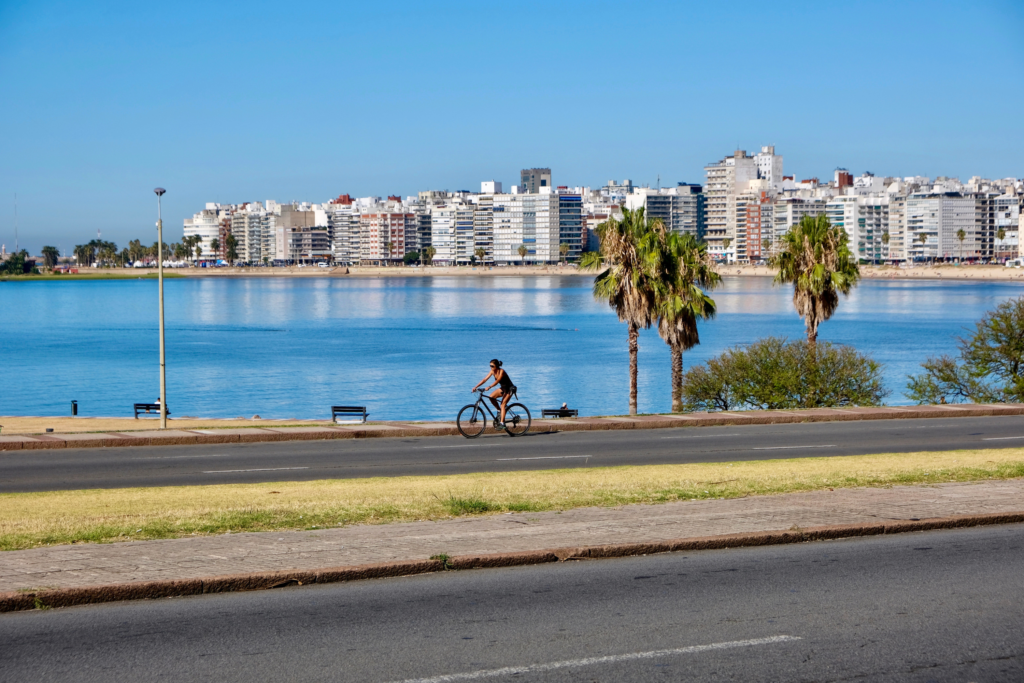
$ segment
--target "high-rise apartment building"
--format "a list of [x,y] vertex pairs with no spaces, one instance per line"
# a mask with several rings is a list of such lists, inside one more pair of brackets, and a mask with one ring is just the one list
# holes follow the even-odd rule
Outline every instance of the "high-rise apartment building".
[[675,187],[658,189],[648,188],[635,188],[633,193],[625,197],[625,207],[631,210],[643,207],[648,218],[662,220],[667,229],[678,234],[691,234],[700,239],[704,239],[705,231],[705,198],[700,185],[684,183],[680,183]]
[[573,262],[578,261],[583,250],[583,239],[584,226],[582,214],[582,194],[574,192],[570,192],[567,188],[558,188],[558,222],[559,238],[558,259]]
[[212,244],[214,239],[218,240],[219,246],[223,247],[224,241],[222,237],[222,223],[230,220],[235,207],[214,203],[207,203],[205,209],[184,220],[183,233],[184,237],[200,237],[199,245],[201,253],[198,260],[203,261],[215,261],[223,250],[214,251]]
[[543,187],[551,188],[551,168],[532,168],[521,170],[521,182],[520,186],[523,192],[528,193],[539,193]]
[[[906,233],[905,239],[907,259],[916,260],[958,259],[962,251],[963,259],[976,259],[979,255],[976,239],[976,210],[974,198],[957,193],[930,194],[921,192],[912,194],[907,198],[905,212]],[[965,237],[962,243],[956,236],[962,230]]]
[[360,214],[360,263],[376,265],[384,265],[396,261],[401,261],[406,252],[406,233],[415,231],[417,223],[415,214],[404,210],[400,203],[389,201],[387,205],[382,206],[375,210]]
[[1003,261],[1019,257],[1019,234],[1021,213],[1020,209],[1022,197],[1008,192],[995,199],[995,222],[996,238],[994,244],[994,258]]
[[746,192],[751,181],[757,180],[758,174],[757,161],[743,150],[736,150],[733,155],[705,167],[707,178],[704,190],[706,198],[706,224],[705,239],[708,245],[709,253],[716,259],[731,261],[737,260],[740,246],[737,239],[737,197]]
[[359,211],[351,196],[347,194],[343,194],[324,205],[332,247],[333,260],[337,263],[347,265],[359,264],[360,256],[360,226]]

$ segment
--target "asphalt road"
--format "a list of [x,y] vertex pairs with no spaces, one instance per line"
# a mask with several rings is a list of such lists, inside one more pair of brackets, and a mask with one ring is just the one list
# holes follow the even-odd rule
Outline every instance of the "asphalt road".
[[1024,524],[773,547],[670,554],[624,559],[448,573],[330,585],[91,606],[0,615],[0,678],[4,681],[410,681],[649,681],[653,680],[834,681],[1022,681],[1024,673]]
[[0,492],[10,492],[285,481],[383,476],[428,475],[621,465],[714,462],[931,450],[1024,446],[1024,416],[870,421],[674,429],[541,433],[512,438],[501,433],[472,440],[456,437],[391,438],[192,446],[33,450],[0,452]]

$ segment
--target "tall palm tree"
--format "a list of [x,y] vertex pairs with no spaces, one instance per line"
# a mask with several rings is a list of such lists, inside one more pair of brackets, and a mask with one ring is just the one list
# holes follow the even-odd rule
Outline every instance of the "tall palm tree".
[[486,250],[482,247],[477,247],[474,251],[475,256],[476,256],[478,261],[482,263],[486,255]]
[[221,244],[219,238],[211,238],[210,246],[214,257],[218,256],[221,248]]
[[427,265],[432,265],[432,260],[436,253],[436,248],[430,246],[424,249],[420,252],[423,254],[426,261]]
[[228,263],[233,265],[238,259],[237,246],[238,242],[236,237],[229,232],[225,238],[226,256]]
[[389,241],[384,243],[385,257],[385,265],[387,265],[388,261],[391,257],[391,253],[393,248],[393,244]]
[[683,352],[699,344],[697,321],[713,318],[716,311],[715,302],[704,292],[718,285],[720,278],[704,243],[699,242],[692,234],[669,234],[666,240],[665,249],[667,258],[663,261],[664,274],[660,287],[658,306],[659,323],[658,328],[659,334],[671,349],[671,366],[672,412],[682,412],[682,388]]
[[50,246],[44,246],[41,251],[44,261],[45,268],[52,270],[56,265],[59,259],[59,251],[56,247]]
[[771,266],[778,271],[774,280],[775,284],[794,284],[793,301],[797,311],[804,320],[809,344],[816,344],[819,323],[830,318],[838,306],[839,294],[848,295],[860,277],[858,265],[849,249],[845,229],[831,226],[826,214],[815,216],[805,216],[782,238],[779,251],[771,260]]
[[526,256],[527,256],[529,251],[525,244],[521,244],[518,248],[517,251],[521,258],[521,260],[525,260]]
[[630,367],[629,415],[637,414],[637,357],[639,329],[650,327],[657,317],[657,296],[662,270],[666,229],[660,220],[648,221],[643,208],[633,210],[623,209],[622,221],[612,218],[598,226],[597,230],[600,240],[600,252],[589,252],[580,263],[581,270],[602,270],[595,279],[593,291],[596,298],[606,300],[617,313],[619,320],[627,324]]
[[561,243],[559,246],[559,252],[562,262],[566,262],[566,258],[570,248],[568,243]]
[[959,250],[960,252],[958,265],[962,264],[963,244],[966,237],[966,232],[961,228],[956,231],[956,236],[959,242]]
[[917,242],[918,240],[922,246],[922,260],[926,259],[925,258],[924,247],[927,243],[927,237],[926,233],[922,232],[918,234]]

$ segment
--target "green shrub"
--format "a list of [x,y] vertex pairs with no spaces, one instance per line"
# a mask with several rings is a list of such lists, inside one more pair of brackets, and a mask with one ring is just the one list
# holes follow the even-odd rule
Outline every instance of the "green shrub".
[[702,365],[691,368],[683,377],[683,404],[686,411],[720,411],[738,409],[762,409],[771,410],[855,405],[878,406],[890,392],[882,384],[880,364],[850,347],[822,342],[811,344],[803,340],[789,342],[786,338],[769,337],[755,342],[746,347],[733,348]]

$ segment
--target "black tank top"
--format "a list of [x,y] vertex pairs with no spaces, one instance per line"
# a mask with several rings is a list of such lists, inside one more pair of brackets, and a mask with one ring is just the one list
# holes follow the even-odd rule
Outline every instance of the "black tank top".
[[513,385],[508,372],[502,369],[502,375],[500,381],[499,379],[500,386],[503,391],[509,390]]

